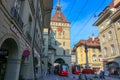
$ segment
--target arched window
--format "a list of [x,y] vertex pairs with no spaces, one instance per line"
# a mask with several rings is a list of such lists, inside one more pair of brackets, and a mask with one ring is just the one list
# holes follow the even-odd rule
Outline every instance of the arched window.
[[92,58],[93,61],[96,61],[96,55],[93,55]]
[[102,55],[99,55],[99,61],[102,61]]
[[103,35],[103,44],[106,40],[106,37],[107,36]]
[[113,32],[109,31],[109,40],[112,40],[113,38],[112,33]]
[[106,57],[108,54],[108,50],[106,46],[104,49],[104,53]]
[[115,48],[113,44],[111,46],[111,52],[113,56],[115,53]]

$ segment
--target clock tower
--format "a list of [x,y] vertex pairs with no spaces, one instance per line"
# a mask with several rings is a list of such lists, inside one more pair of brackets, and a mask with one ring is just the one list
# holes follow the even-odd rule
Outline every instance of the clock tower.
[[[54,41],[51,42],[55,42],[56,54],[55,52],[54,62],[57,63],[63,63],[61,62],[68,64],[70,67],[71,61],[71,57],[70,50],[71,52],[70,47],[70,22],[67,20],[62,12],[60,2],[60,0],[58,0],[57,7],[56,5],[56,10],[54,15],[51,19],[51,24],[50,22],[51,28],[51,30],[54,35],[53,34],[54,38]],[[62,61],[59,60],[64,60]]]

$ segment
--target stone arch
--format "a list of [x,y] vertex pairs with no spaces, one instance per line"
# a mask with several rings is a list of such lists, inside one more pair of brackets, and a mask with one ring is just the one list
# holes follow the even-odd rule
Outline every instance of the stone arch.
[[20,48],[19,44],[20,45],[21,44],[17,41],[19,41],[17,36],[10,34],[7,34],[3,35],[3,36],[0,40],[0,48],[1,46],[5,40],[9,39],[13,39],[17,45],[18,47],[18,52]]
[[62,64],[60,63],[65,63],[65,60],[61,58],[57,58],[54,62],[55,63]]
[[119,63],[115,62],[109,62],[105,65],[108,65],[110,67],[119,67]]
[[[3,69],[3,72],[4,73],[0,74],[0,75],[4,76],[2,78],[6,80],[9,78],[11,80],[17,80],[18,79],[19,71],[18,72],[19,68],[19,64],[20,66],[19,61],[20,63],[19,56],[19,51],[18,44],[15,38],[10,36],[9,37],[5,37],[5,38],[1,40],[0,47],[1,54],[0,57],[1,57],[0,60],[1,58],[0,65],[1,69]],[[14,74],[9,74],[12,72],[14,72]],[[3,64],[5,67],[3,68]],[[7,52],[4,52],[5,51]]]
[[120,66],[119,63],[112,61],[113,62],[109,62],[106,64],[108,67],[108,71],[109,69],[110,74],[114,74],[115,71],[118,71]]

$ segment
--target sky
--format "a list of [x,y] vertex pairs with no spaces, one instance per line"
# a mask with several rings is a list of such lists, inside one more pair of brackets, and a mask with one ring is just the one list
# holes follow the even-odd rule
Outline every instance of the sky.
[[[111,1],[112,3],[112,0],[60,0],[60,4],[62,8],[62,12],[65,16],[66,18],[70,23],[70,35],[71,45],[71,49],[73,48],[75,44],[79,42],[79,41],[84,39],[85,40],[92,36],[93,33],[95,37],[98,37],[99,35],[98,28],[97,26],[93,26],[93,25],[98,18],[99,18],[98,15],[102,12],[104,8],[110,4]],[[55,11],[57,3],[58,0],[53,0],[53,4],[52,15],[53,16],[56,10]]]

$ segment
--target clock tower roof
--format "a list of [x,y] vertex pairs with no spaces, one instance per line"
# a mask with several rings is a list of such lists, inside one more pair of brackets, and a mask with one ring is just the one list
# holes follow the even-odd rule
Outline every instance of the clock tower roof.
[[51,19],[51,21],[62,22],[68,22],[64,15],[61,11],[60,0],[58,0],[57,6],[56,7],[56,11],[54,15]]
[[[60,13],[56,11],[54,15],[51,20],[51,21],[64,22],[68,22],[64,15],[65,14]],[[60,14],[60,18],[59,16]]]

